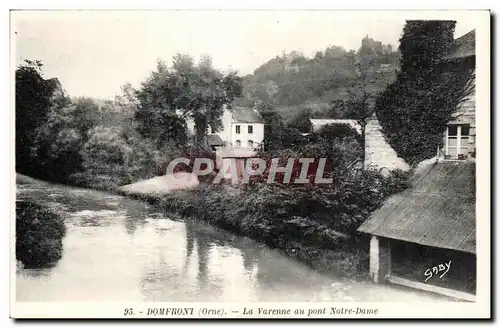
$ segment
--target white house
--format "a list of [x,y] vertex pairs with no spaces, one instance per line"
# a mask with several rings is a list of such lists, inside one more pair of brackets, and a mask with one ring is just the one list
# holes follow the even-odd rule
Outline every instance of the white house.
[[231,108],[231,118],[230,133],[227,134],[231,136],[227,141],[227,145],[235,147],[242,147],[255,149],[263,142],[264,136],[264,122],[262,117],[255,109],[240,107]]
[[[257,111],[252,108],[244,107],[232,107],[234,108],[225,107],[222,116],[222,128],[218,131],[213,131],[211,127],[208,128],[206,141],[208,146],[216,151],[216,167],[224,172],[230,172],[233,161],[235,159],[236,169],[238,176],[242,176],[243,171],[246,159],[255,156],[255,151],[262,143],[264,139],[264,121],[261,115]],[[194,135],[194,122],[191,120],[187,120],[188,131]]]

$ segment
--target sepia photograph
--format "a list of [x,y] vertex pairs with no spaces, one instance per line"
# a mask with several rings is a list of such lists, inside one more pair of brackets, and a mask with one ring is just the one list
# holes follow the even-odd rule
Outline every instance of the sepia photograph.
[[490,11],[194,10],[10,10],[10,51],[13,166],[10,283],[10,317],[15,318],[289,318],[490,317],[490,234]]

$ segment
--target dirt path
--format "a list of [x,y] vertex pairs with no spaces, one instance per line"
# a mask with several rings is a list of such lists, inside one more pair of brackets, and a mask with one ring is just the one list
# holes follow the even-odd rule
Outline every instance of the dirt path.
[[199,184],[197,176],[189,173],[180,172],[173,175],[165,175],[123,186],[119,188],[120,191],[128,195],[160,195],[169,193],[176,190],[185,189],[195,187]]

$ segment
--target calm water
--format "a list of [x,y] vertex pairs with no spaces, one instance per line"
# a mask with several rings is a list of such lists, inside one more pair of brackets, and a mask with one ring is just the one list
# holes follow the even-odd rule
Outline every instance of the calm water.
[[36,270],[19,269],[17,273],[16,294],[18,301],[186,301],[403,301],[446,301],[441,297],[412,290],[338,278],[320,273],[280,253],[246,238],[236,236],[208,225],[176,220],[142,202],[101,192],[49,184],[44,182],[18,185],[17,198],[33,198],[63,214],[68,231],[65,239],[62,259],[52,269]]

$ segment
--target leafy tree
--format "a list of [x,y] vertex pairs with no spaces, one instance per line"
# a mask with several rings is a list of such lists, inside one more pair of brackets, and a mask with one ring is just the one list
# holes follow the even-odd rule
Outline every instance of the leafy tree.
[[51,103],[51,99],[54,89],[52,84],[46,81],[43,77],[42,69],[43,65],[39,60],[34,61],[25,60],[23,64],[18,67],[15,74],[15,96],[16,116],[15,120],[16,136],[16,171],[30,174],[36,170],[36,168],[32,161],[30,154],[35,138],[35,130],[45,122]]
[[137,130],[142,136],[152,141],[159,147],[169,144],[180,144],[185,142],[187,138],[186,133],[186,121],[176,111],[176,106],[175,101],[178,95],[181,91],[181,85],[175,75],[171,74],[164,63],[158,61],[157,68],[146,81],[142,83],[141,87],[136,93],[138,107],[135,113],[135,119],[137,123]]
[[435,156],[437,147],[441,147],[443,143],[443,134],[450,119],[457,107],[472,91],[474,75],[473,69],[466,65],[456,62],[447,62],[443,59],[449,52],[454,41],[453,37],[455,25],[455,21],[408,21],[405,26],[400,40],[401,62],[401,69],[396,81],[389,86],[377,100],[376,107],[377,115],[387,140],[397,153],[411,165],[416,165],[421,161]]
[[115,127],[110,127],[98,126],[88,132],[89,138],[87,142],[81,147],[79,154],[82,160],[82,168],[86,178],[88,179],[87,183],[94,185],[97,183],[106,182],[100,186],[113,189],[123,184],[128,182],[127,170],[129,162],[129,156],[133,151],[131,147],[127,145],[124,139],[120,137],[119,129]]
[[36,130],[36,136],[32,153],[36,160],[38,169],[35,175],[46,179],[64,182],[66,182],[70,175],[81,170],[82,159],[80,155],[80,151],[89,138],[88,132],[102,123],[103,112],[94,100],[86,98],[79,98],[72,100],[66,97],[63,97],[55,101],[48,114],[46,122]]
[[311,116],[311,114],[309,110],[305,109],[305,110],[301,111],[298,115],[293,118],[291,122],[289,122],[288,126],[296,129],[302,133],[307,133],[311,132],[312,128],[312,124],[310,120]]
[[41,205],[30,201],[17,201],[16,204],[16,259],[22,262],[25,267],[37,269],[54,265],[62,256],[63,245],[62,241],[67,231],[64,220],[60,215]]
[[241,95],[241,78],[237,76],[235,72],[224,74],[220,71],[214,68],[210,57],[203,57],[197,65],[194,65],[193,61],[188,55],[179,55],[174,58],[173,71],[172,73],[175,79],[182,82],[182,87],[175,100],[176,108],[180,108],[185,116],[193,120],[195,125],[195,137],[197,145],[201,145],[206,135],[208,127],[212,127],[215,130],[219,130],[222,126],[221,118],[224,106],[229,105],[237,97]]
[[291,148],[296,148],[304,145],[307,141],[307,139],[301,135],[300,131],[294,127],[285,126],[280,112],[275,110],[272,106],[266,104],[258,103],[255,106],[263,118],[265,124],[264,135],[264,149],[266,152]]

